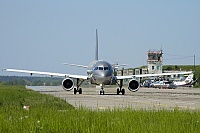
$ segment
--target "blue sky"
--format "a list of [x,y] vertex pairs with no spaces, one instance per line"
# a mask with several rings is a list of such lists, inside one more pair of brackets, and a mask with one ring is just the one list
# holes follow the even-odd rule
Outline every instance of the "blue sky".
[[[162,45],[164,59],[163,64],[193,64],[193,55],[196,54],[196,64],[200,64],[200,0],[137,0],[128,0],[124,1],[114,0],[107,1],[103,0],[99,1],[87,0],[78,1],[72,0],[36,0],[32,1],[22,0],[0,0],[0,68],[12,68],[44,71],[68,73],[73,74],[86,74],[85,69],[61,65],[63,62],[87,65],[94,60],[95,44],[95,29],[98,29],[99,41],[99,58],[114,63],[117,59],[119,63],[130,65],[127,67],[137,67],[142,65],[146,65],[147,53],[148,50],[160,50]],[[10,73],[0,72],[0,75],[13,75]]]

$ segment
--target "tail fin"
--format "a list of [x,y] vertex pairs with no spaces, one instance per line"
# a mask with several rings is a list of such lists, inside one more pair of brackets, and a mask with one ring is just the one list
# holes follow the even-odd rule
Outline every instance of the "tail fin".
[[185,80],[186,83],[190,83],[194,80],[193,79],[194,74],[192,73],[190,74],[189,74],[187,78]]
[[97,28],[96,31],[96,46],[95,59],[96,60],[98,61],[98,37]]

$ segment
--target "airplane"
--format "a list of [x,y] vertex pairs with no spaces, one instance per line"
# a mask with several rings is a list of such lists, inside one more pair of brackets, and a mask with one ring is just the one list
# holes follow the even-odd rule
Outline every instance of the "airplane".
[[194,74],[192,73],[188,75],[184,80],[180,81],[172,81],[162,80],[156,81],[151,83],[150,86],[152,86],[154,88],[175,88],[181,86],[190,86],[194,83],[193,78]]
[[168,86],[173,82],[165,81],[157,81],[153,83],[152,82],[152,87],[155,88],[168,88]]
[[[129,79],[128,85],[128,89],[133,92],[134,92],[138,91],[140,87],[140,83],[134,78],[138,77],[142,77],[159,76],[167,75],[184,74],[188,74],[193,72],[168,73],[154,74],[153,74],[131,75],[123,76],[115,76],[114,73],[114,69],[120,65],[115,66],[113,66],[109,63],[107,61],[101,60],[98,59],[98,37],[97,28],[96,30],[96,45],[95,56],[95,60],[91,62],[88,66],[82,65],[63,63],[64,65],[68,65],[80,67],[87,68],[87,75],[77,75],[61,73],[44,72],[38,71],[23,70],[17,69],[3,69],[4,71],[15,72],[28,73],[31,75],[35,74],[46,75],[60,77],[64,77],[62,84],[63,89],[67,91],[74,89],[74,94],[78,93],[82,95],[82,88],[80,88],[81,84],[85,81],[87,81],[92,84],[98,85],[101,87],[100,91],[100,95],[104,94],[104,87],[105,85],[109,85],[114,82],[115,83],[120,87],[118,88],[117,89],[117,95],[121,94],[123,95],[125,94],[125,90],[123,87],[123,80],[125,79]],[[75,86],[74,79],[76,79],[76,88]],[[119,83],[116,81],[120,81]]]
[[176,86],[189,86],[193,84],[193,78],[194,74],[192,73],[190,74],[189,74],[185,80],[181,81],[173,81],[173,84]]

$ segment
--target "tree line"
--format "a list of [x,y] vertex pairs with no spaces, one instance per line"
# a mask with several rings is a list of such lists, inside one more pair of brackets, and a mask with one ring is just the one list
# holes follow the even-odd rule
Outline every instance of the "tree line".
[[0,85],[21,85],[36,86],[57,86],[61,85],[63,79],[62,78],[48,77],[36,77],[20,76],[0,76]]

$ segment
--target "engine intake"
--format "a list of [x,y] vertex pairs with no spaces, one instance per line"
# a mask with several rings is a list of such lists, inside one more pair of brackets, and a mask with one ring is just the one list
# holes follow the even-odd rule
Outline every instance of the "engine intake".
[[74,85],[73,79],[69,78],[65,78],[64,80],[63,78],[62,85],[64,90],[69,91],[73,89]]
[[135,92],[139,90],[140,85],[138,81],[134,79],[132,79],[129,81],[128,88],[129,90],[133,92]]

